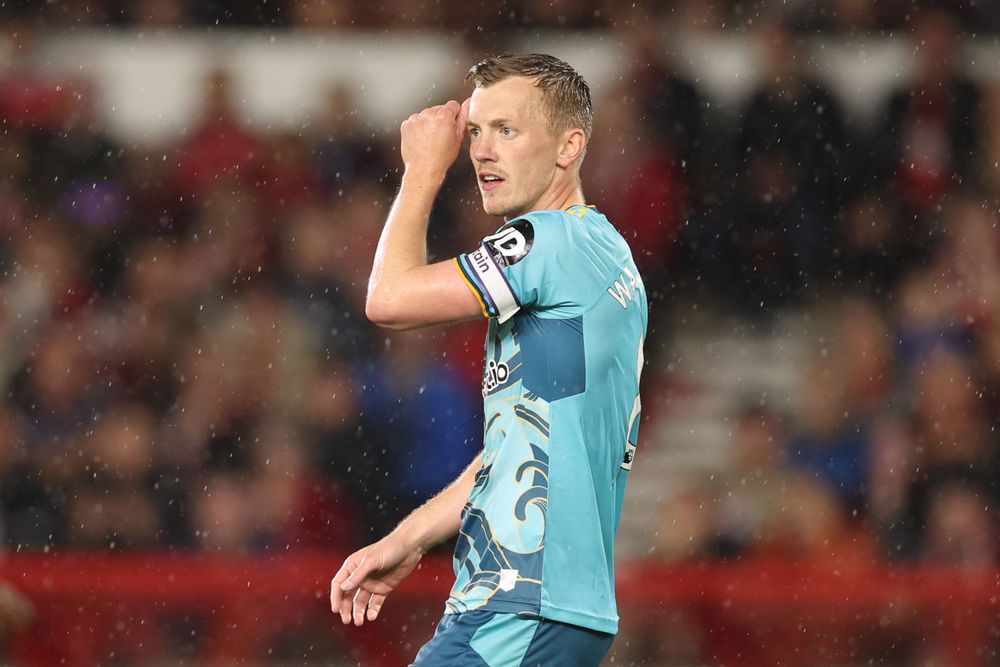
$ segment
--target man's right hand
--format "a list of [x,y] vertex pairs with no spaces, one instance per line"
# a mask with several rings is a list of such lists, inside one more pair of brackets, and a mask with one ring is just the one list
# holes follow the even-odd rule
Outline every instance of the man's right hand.
[[340,614],[343,624],[349,624],[353,618],[354,625],[361,626],[366,618],[370,621],[375,620],[386,598],[417,565],[423,555],[420,551],[407,546],[399,536],[390,534],[378,542],[363,548],[349,556],[331,581],[330,603],[332,611]]
[[412,171],[442,179],[457,157],[465,135],[470,99],[461,104],[453,100],[443,105],[431,107],[414,114],[401,124],[401,156],[407,171]]

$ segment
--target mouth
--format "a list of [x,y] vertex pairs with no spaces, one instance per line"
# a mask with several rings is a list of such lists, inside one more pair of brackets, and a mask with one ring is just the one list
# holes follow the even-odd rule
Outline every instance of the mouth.
[[500,187],[503,182],[504,184],[504,179],[494,174],[488,173],[480,173],[478,178],[481,191],[490,191],[495,190]]

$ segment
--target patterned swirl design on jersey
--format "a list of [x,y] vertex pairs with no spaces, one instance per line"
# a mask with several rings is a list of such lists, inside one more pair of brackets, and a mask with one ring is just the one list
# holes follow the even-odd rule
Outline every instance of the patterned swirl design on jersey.
[[527,507],[532,506],[538,507],[544,517],[546,513],[548,501],[548,458],[542,450],[535,445],[531,444],[534,455],[533,459],[524,463],[518,468],[516,477],[519,482],[529,471],[533,472],[532,486],[519,497],[515,507],[515,517],[522,522],[527,521]]
[[[532,549],[521,551],[504,544],[496,532],[485,512],[470,501],[465,507],[455,557],[457,581],[447,605],[450,611],[457,612],[478,608],[493,600],[509,600],[536,605],[540,595],[542,552],[544,544],[544,523],[547,506],[549,458],[540,447],[531,443],[532,457],[519,466],[514,475],[515,481],[520,482],[531,476],[530,487],[518,495],[514,504],[513,517],[521,524],[535,518],[533,528],[541,531]],[[484,466],[477,476],[472,498],[486,491],[495,470],[492,466]],[[509,591],[501,590],[502,571],[516,571],[516,587]]]
[[517,342],[518,316],[502,325],[491,320],[484,362],[483,392],[486,412],[484,462],[464,510],[454,557],[456,581],[447,605],[449,611],[460,612],[484,607],[513,606],[519,611],[539,610],[541,595],[542,562],[548,509],[550,416],[548,403],[522,386],[522,352]]

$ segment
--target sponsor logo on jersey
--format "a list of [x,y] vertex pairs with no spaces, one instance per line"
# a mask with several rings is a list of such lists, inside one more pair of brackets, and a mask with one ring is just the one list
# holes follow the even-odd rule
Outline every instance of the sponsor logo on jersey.
[[531,249],[534,238],[533,228],[530,222],[526,220],[517,220],[503,227],[496,233],[484,238],[483,244],[490,252],[498,264],[502,267],[508,267],[523,259]]
[[509,376],[509,369],[506,363],[502,362],[497,362],[491,359],[487,363],[484,369],[484,373],[482,385],[482,394],[484,398],[494,389],[506,383]]

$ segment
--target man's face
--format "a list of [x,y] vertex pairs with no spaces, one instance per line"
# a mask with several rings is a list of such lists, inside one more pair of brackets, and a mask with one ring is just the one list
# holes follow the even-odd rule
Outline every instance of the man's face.
[[558,141],[547,120],[541,92],[528,78],[512,77],[487,87],[476,88],[472,95],[468,121],[471,160],[476,171],[484,208],[488,214],[511,218],[532,210],[555,178],[557,167]]

